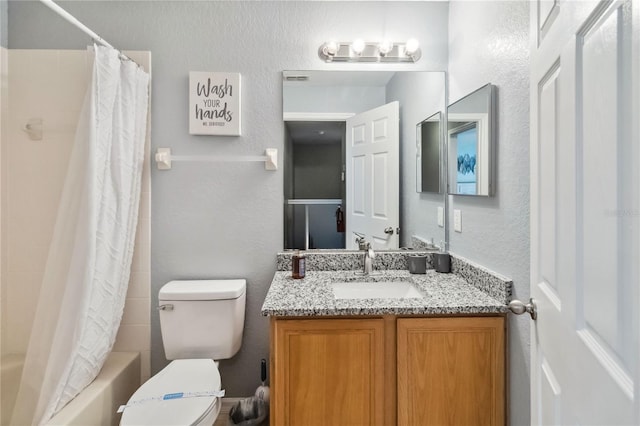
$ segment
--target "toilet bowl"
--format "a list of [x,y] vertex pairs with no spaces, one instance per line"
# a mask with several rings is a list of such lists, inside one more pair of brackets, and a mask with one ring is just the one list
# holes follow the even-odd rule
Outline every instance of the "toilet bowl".
[[211,426],[220,412],[221,380],[216,360],[229,359],[237,353],[241,345],[245,315],[246,283],[244,279],[226,280],[204,280],[172,281],[164,285],[159,292],[159,310],[162,339],[166,358],[173,361],[142,385],[132,396],[122,410],[121,426],[161,426],[165,425],[186,426]]
[[125,408],[120,422],[120,426],[159,426],[164,425],[187,426],[211,426],[219,414],[221,402],[218,395],[221,389],[221,380],[217,365],[214,361],[205,359],[190,359],[186,360],[174,360],[162,370],[146,382],[133,394]]

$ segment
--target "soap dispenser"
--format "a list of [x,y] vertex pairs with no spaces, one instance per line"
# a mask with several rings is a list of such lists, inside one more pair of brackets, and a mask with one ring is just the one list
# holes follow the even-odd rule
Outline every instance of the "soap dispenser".
[[451,265],[450,256],[446,251],[444,242],[441,241],[441,245],[439,251],[433,254],[433,258],[434,268],[436,272],[443,273],[449,273],[451,269]]
[[301,279],[305,277],[306,263],[306,259],[305,255],[298,250],[297,249],[295,253],[292,257],[292,277],[295,279]]

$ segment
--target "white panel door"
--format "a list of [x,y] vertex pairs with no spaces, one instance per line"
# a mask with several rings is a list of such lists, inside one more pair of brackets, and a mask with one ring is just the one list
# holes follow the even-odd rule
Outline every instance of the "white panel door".
[[[356,237],[363,236],[376,249],[397,249],[399,245],[399,236],[396,231],[399,226],[399,102],[393,102],[347,118],[346,124],[346,192],[347,202],[346,233],[346,249],[357,249]],[[391,228],[392,233],[384,233]]]
[[532,323],[531,372],[532,425],[598,424],[603,425],[640,424],[640,406],[638,402],[640,359],[638,315],[639,291],[640,194],[639,97],[639,2],[623,1],[532,1],[531,98],[531,293],[537,304],[538,318]]

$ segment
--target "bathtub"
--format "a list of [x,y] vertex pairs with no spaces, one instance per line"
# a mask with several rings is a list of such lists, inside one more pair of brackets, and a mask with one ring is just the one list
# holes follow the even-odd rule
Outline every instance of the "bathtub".
[[[121,405],[126,403],[130,397],[140,385],[140,354],[136,352],[112,352],[107,359],[101,371],[95,380],[48,422],[48,426],[68,425],[87,426],[118,425],[121,415],[116,413],[117,408]],[[0,404],[1,426],[10,425],[11,409],[14,404],[23,364],[23,356],[9,355],[2,358],[0,374],[1,382]]]

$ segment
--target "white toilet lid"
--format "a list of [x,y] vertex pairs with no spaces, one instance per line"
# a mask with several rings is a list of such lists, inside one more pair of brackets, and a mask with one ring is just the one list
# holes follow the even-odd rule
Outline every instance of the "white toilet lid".
[[[152,426],[169,425],[178,425],[183,426],[196,424],[214,408],[219,398],[213,396],[188,397],[195,393],[220,391],[221,387],[220,375],[217,366],[213,360],[207,359],[189,359],[185,360],[175,360],[141,386],[129,400],[123,413],[120,425]],[[165,395],[173,395],[184,393],[184,397],[164,399]]]

